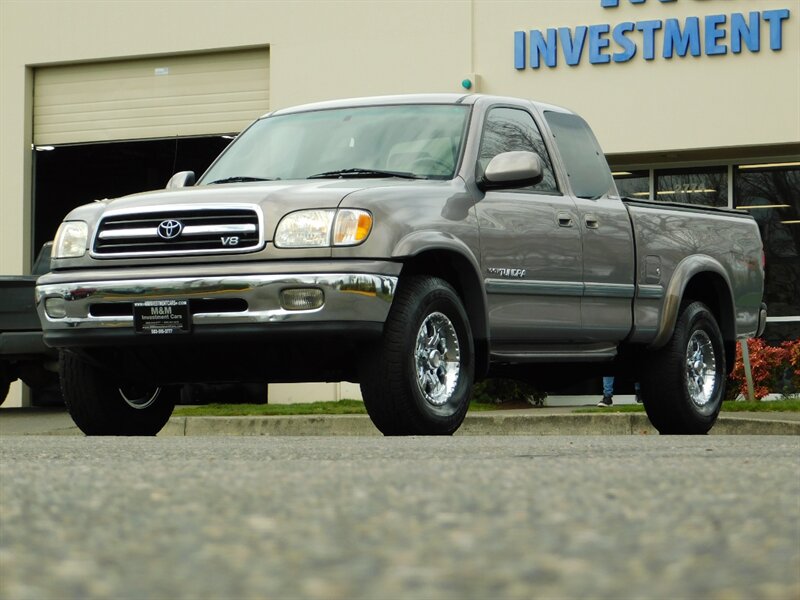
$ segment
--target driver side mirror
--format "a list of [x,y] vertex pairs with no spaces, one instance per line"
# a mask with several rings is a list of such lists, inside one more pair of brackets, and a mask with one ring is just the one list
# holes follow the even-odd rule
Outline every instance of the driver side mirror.
[[195,175],[194,171],[183,171],[175,174],[171,177],[166,186],[166,189],[180,188],[193,186],[195,182]]
[[490,160],[483,175],[478,178],[477,185],[483,192],[490,189],[513,188],[524,187],[538,183],[542,180],[543,172],[541,159],[536,153],[527,151],[512,151],[498,154]]

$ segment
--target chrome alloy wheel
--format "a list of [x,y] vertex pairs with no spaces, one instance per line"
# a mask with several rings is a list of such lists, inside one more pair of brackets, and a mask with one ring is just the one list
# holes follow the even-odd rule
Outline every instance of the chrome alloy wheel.
[[124,388],[120,387],[118,391],[120,395],[127,404],[133,408],[139,410],[147,408],[155,402],[161,392],[161,387],[142,387],[135,385],[131,385]]
[[434,312],[424,320],[417,334],[415,352],[417,375],[417,383],[424,398],[431,404],[438,407],[445,405],[451,397],[457,385],[461,369],[461,356],[458,338],[454,326],[447,316],[439,312]]
[[697,330],[692,335],[687,345],[686,354],[686,366],[685,370],[687,381],[688,391],[692,401],[698,407],[705,407],[713,398],[717,385],[716,358],[711,340],[704,330]]

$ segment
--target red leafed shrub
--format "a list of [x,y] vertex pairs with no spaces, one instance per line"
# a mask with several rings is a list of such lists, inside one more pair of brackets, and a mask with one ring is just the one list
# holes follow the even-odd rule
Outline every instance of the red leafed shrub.
[[[800,340],[787,341],[777,346],[769,346],[762,339],[748,339],[748,347],[752,372],[755,399],[759,400],[771,393],[778,393],[786,395],[800,391]],[[728,391],[726,395],[730,400],[740,395],[747,397],[747,387],[740,342],[738,343],[734,368],[728,380]]]

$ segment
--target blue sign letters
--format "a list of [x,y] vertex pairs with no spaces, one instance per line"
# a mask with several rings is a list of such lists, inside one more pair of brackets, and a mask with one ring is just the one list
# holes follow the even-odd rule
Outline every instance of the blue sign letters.
[[[601,0],[601,6],[604,8],[611,8],[619,6],[619,0]],[[631,4],[642,4],[647,0],[629,0]],[[660,0],[663,3],[676,1],[674,0]]]
[[[519,70],[527,68],[557,67],[561,55],[566,66],[578,66],[587,54],[589,64],[625,63],[635,58],[640,50],[643,60],[652,61],[658,52],[663,59],[725,55],[729,53],[740,54],[745,48],[752,53],[760,53],[762,29],[769,34],[769,49],[774,52],[781,51],[783,43],[783,25],[791,16],[789,9],[775,9],[748,13],[718,14],[688,17],[684,19],[669,18],[662,20],[625,21],[616,25],[598,24],[514,32],[514,67]],[[601,8],[619,8],[620,0],[600,0]],[[625,0],[633,5],[644,4],[647,0]],[[674,2],[678,0],[658,0],[662,3]]]

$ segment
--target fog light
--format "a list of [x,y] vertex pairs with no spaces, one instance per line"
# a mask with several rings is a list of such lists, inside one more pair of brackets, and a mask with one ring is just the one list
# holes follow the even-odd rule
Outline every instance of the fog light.
[[319,308],[324,304],[324,294],[322,290],[317,288],[291,288],[282,290],[280,294],[280,300],[282,308],[286,310],[311,310]]
[[57,297],[53,297],[45,299],[45,311],[50,318],[58,319],[66,317],[66,302],[63,298]]

